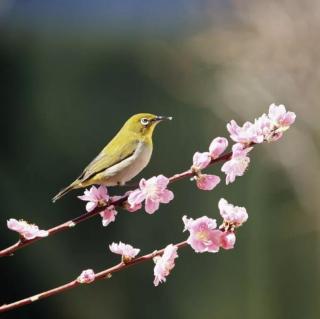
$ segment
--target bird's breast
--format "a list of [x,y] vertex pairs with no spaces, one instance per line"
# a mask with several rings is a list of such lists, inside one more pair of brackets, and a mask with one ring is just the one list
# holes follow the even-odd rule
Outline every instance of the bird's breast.
[[133,155],[119,163],[109,168],[105,172],[106,180],[105,185],[110,186],[116,185],[120,183],[123,184],[129,181],[142,171],[149,162],[152,154],[152,145],[148,144],[144,142],[139,142],[139,143]]

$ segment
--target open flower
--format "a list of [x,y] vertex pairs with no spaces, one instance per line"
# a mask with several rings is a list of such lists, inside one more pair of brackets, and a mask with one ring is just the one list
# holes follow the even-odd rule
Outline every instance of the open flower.
[[147,180],[141,179],[139,184],[139,188],[131,192],[128,197],[128,202],[130,206],[135,206],[141,203],[145,200],[145,209],[147,213],[152,214],[159,209],[160,203],[169,203],[174,197],[173,192],[167,189],[169,183],[169,179],[162,175],[158,175],[160,176],[155,176]]
[[109,225],[110,223],[115,221],[115,216],[117,215],[117,211],[116,211],[114,206],[112,205],[107,207],[106,207],[103,212],[100,212],[100,216],[102,217],[102,225],[105,227]]
[[187,240],[187,242],[197,253],[210,252],[214,253],[219,251],[220,245],[220,241],[221,231],[216,229],[217,225],[215,219],[211,219],[206,216],[201,217],[195,220],[187,218],[187,216],[183,216],[183,220],[185,227],[184,231],[188,230],[190,234]]
[[226,182],[227,186],[230,183],[234,182],[236,177],[238,176],[242,176],[247,168],[250,162],[250,158],[246,154],[253,148],[249,147],[244,147],[244,145],[240,143],[238,143],[233,145],[232,152],[233,150],[232,156],[230,160],[224,163],[220,170],[226,174]]
[[221,198],[218,204],[218,205],[220,212],[221,217],[224,219],[224,223],[238,227],[242,225],[243,223],[247,221],[248,217],[247,210],[243,207],[241,207],[235,206],[229,203],[223,198]]
[[199,175],[195,177],[196,181],[197,187],[202,190],[211,190],[215,188],[220,182],[220,177],[216,175],[203,174],[199,174]]
[[117,245],[117,243],[113,243],[110,245],[109,246],[110,251],[116,254],[118,254],[122,256],[123,260],[128,262],[129,261],[133,258],[134,258],[139,254],[140,250],[141,249],[135,248],[128,244],[125,244],[120,241]]
[[284,105],[280,105],[278,106],[274,104],[270,104],[268,116],[273,122],[276,127],[281,128],[281,132],[289,128],[294,122],[296,118],[296,114],[293,112],[287,112],[285,107]]
[[197,170],[200,170],[205,168],[209,165],[211,161],[211,157],[209,152],[205,152],[201,153],[200,152],[196,152],[193,157],[193,165],[192,167]]
[[87,190],[84,191],[84,195],[80,196],[78,196],[78,198],[84,201],[88,201],[87,205],[86,203],[86,208],[87,212],[89,212],[93,211],[96,207],[105,205],[108,202],[109,198],[108,192],[106,187],[102,185],[101,184],[98,188],[94,186],[91,187],[90,190],[85,189]]
[[82,272],[78,278],[77,279],[78,282],[82,284],[83,283],[89,284],[95,280],[95,274],[93,270],[92,269],[88,269],[83,271]]
[[166,247],[162,256],[156,256],[154,259],[155,263],[154,272],[155,279],[154,277],[154,285],[157,286],[162,282],[166,282],[166,277],[168,276],[175,265],[175,260],[178,256],[177,251],[177,247],[172,244],[171,244],[167,246]]
[[30,224],[23,220],[17,220],[12,218],[7,221],[7,227],[11,230],[18,232],[24,239],[29,240],[33,239],[37,237],[44,237],[48,236],[48,231],[42,230],[40,230],[38,226],[34,224]]
[[226,138],[222,137],[216,137],[211,143],[209,147],[209,150],[210,156],[214,159],[218,158],[225,150],[226,149],[228,145],[228,141]]
[[261,130],[254,124],[250,122],[245,122],[241,128],[234,120],[231,120],[227,125],[227,130],[229,131],[231,139],[236,142],[248,145],[251,143],[262,143],[264,140],[264,136]]

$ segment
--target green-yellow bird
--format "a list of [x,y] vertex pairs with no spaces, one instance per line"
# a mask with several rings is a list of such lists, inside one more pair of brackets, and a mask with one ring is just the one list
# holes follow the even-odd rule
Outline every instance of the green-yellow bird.
[[123,185],[137,175],[149,162],[152,154],[153,146],[152,138],[155,127],[161,121],[166,119],[171,120],[171,117],[158,116],[147,113],[140,113],[129,118],[117,134],[88,166],[84,169],[82,173],[75,181],[65,188],[60,191],[53,199],[54,202],[73,189],[83,188],[95,184],[108,186]]

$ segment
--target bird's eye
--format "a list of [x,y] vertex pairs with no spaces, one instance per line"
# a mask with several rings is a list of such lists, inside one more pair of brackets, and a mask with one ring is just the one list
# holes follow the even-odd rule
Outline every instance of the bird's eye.
[[145,126],[149,124],[149,120],[147,118],[143,118],[140,120],[141,124]]

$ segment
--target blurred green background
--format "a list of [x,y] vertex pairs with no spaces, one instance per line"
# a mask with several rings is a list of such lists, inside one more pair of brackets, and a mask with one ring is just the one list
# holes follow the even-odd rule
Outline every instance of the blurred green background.
[[[10,302],[56,286],[74,278],[84,269],[92,268],[97,272],[117,262],[117,256],[111,254],[107,247],[113,241],[125,241],[147,252],[186,238],[181,219],[184,214],[194,217],[205,215],[218,218],[217,202],[222,196],[234,204],[247,207],[250,218],[238,234],[236,249],[215,254],[196,254],[189,248],[180,251],[175,268],[165,284],[155,288],[153,284],[153,264],[146,263],[114,275],[112,279],[81,287],[63,294],[5,314],[0,318],[132,318],[196,318],[283,319],[320,318],[319,295],[320,156],[319,133],[319,52],[320,4],[317,0],[265,1],[254,0],[232,1],[156,1],[102,0],[98,1],[46,0],[13,1],[0,0],[1,156],[0,160],[1,192],[1,246],[5,247],[16,240],[16,235],[6,228],[6,220],[12,217],[26,219],[46,229],[84,212],[84,204],[78,200],[76,191],[52,205],[51,198],[60,188],[72,181],[113,135],[128,117],[137,112],[151,112],[175,117],[173,122],[161,124],[155,133],[155,148],[151,163],[137,179],[162,173],[168,176],[190,167],[192,155],[197,150],[204,151],[215,136],[227,136],[225,125],[231,118],[241,122],[253,119],[266,111],[270,103],[284,104],[297,114],[297,121],[280,142],[256,146],[248,172],[228,187],[222,183],[212,192],[199,191],[188,179],[171,186],[176,199],[151,217],[143,212],[132,214],[121,211],[115,222],[104,228],[98,216],[71,230],[42,241],[0,261],[0,304]],[[123,193],[123,188],[109,190],[114,194]],[[218,166],[209,171],[219,172]]]

